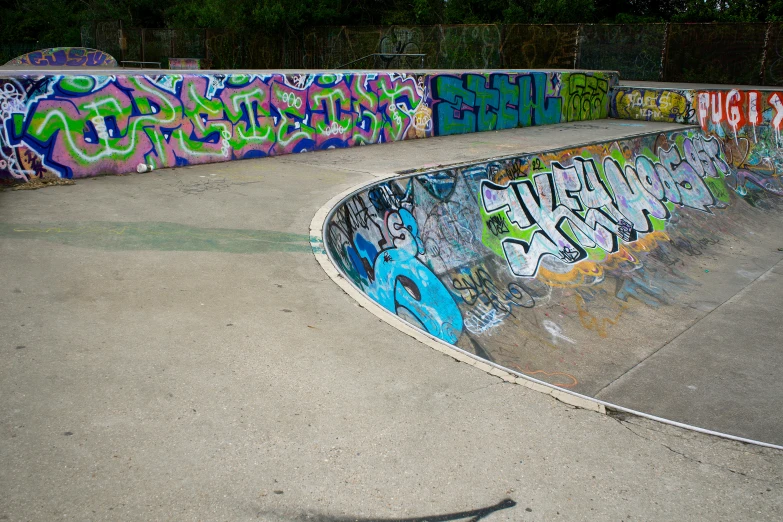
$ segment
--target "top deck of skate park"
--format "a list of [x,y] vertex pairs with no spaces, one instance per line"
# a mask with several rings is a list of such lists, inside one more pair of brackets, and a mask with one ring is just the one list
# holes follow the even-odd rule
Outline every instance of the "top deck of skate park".
[[[692,205],[661,196],[654,229],[644,230],[631,220],[620,226],[622,210],[615,204],[616,243],[603,250],[578,251],[585,237],[575,237],[572,270],[558,272],[551,264],[556,255],[544,256],[541,267],[556,274],[583,274],[568,284],[528,272],[514,273],[503,244],[526,244],[513,228],[522,222],[501,209],[479,208],[477,197],[454,191],[460,179],[492,182],[495,194],[510,186],[516,195],[534,175],[551,175],[551,164],[568,171],[576,158],[593,162],[603,178],[606,159],[638,166],[638,157],[648,158],[655,169],[675,169],[684,163],[696,169],[715,142],[731,149],[728,138],[748,138],[739,131],[765,133],[760,142],[769,144],[780,98],[759,89],[708,91],[719,103],[705,106],[709,120],[698,122],[700,90],[616,88],[613,74],[573,71],[538,71],[378,73],[293,72],[255,76],[249,70],[226,81],[226,72],[205,71],[190,75],[101,71],[104,80],[47,70],[48,81],[26,76],[33,99],[24,99],[4,115],[4,156],[11,149],[18,168],[13,177],[73,177],[134,170],[140,164],[162,167],[478,131],[557,122],[560,141],[553,140],[552,128],[526,129],[529,138],[538,133],[544,141],[533,146],[523,141],[507,154],[490,153],[482,160],[421,173],[364,190],[365,207],[381,214],[373,216],[380,234],[372,248],[353,249],[362,254],[340,265],[341,247],[326,243],[345,277],[424,331],[432,322],[417,316],[392,293],[392,307],[366,269],[382,271],[383,259],[406,250],[394,244],[394,233],[382,227],[413,223],[400,217],[436,216],[430,224],[416,223],[420,233],[431,227],[449,230],[450,205],[476,207],[459,217],[476,229],[468,235],[479,242],[464,249],[478,256],[438,267],[426,250],[417,255],[427,284],[417,285],[411,274],[392,273],[391,287],[458,305],[463,326],[452,341],[467,352],[522,375],[637,411],[745,438],[780,445],[776,402],[781,394],[772,377],[780,362],[773,316],[774,308],[777,254],[776,172],[765,161],[754,163],[750,142],[741,161],[733,148],[724,164],[734,169],[700,174],[709,184],[711,204]],[[616,123],[613,134],[596,125],[591,139],[570,137],[569,121],[602,120],[612,112],[614,116],[674,122],[689,126],[648,127],[641,123]],[[711,319],[731,328],[716,340],[698,328],[719,332]],[[629,267],[604,267],[629,254],[637,254]],[[441,234],[427,237],[443,251],[450,239]],[[737,318],[736,306],[752,309],[740,323],[719,314]],[[415,194],[430,194],[440,202],[428,208]],[[678,158],[660,159],[660,149],[678,153]],[[518,242],[498,240],[490,226]],[[583,278],[585,265],[603,272]],[[353,229],[349,242],[368,239]],[[502,111],[491,105],[506,96]],[[403,179],[416,189],[405,195]],[[446,293],[434,294],[439,279]],[[753,99],[762,104],[752,117]],[[144,97],[133,97],[132,89],[144,91]],[[773,336],[747,340],[767,331]],[[696,143],[696,160],[687,161]],[[99,112],[97,101],[112,114]],[[443,313],[435,304],[433,319]],[[393,194],[379,200],[372,195]]]

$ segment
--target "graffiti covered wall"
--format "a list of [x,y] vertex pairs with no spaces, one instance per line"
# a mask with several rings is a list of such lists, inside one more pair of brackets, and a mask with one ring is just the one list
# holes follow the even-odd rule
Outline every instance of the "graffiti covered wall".
[[711,91],[701,90],[684,90],[619,86],[613,89],[611,96],[611,117],[615,118],[698,124],[706,135],[717,137],[722,143],[728,162],[739,171],[741,194],[748,194],[747,184],[764,189],[778,195],[783,195],[783,184],[779,178],[783,168],[783,141],[780,128],[783,124],[783,91],[727,89]]
[[723,211],[745,205],[734,193],[742,193],[741,183],[721,149],[721,141],[695,130],[687,130],[495,161],[415,175],[374,185],[338,204],[327,224],[324,242],[334,262],[349,280],[389,311],[438,338],[504,366],[563,386],[580,388],[561,347],[578,343],[562,326],[564,316],[588,333],[604,338],[632,306],[659,308],[693,286],[681,259],[698,255],[719,241],[713,233]]
[[78,47],[59,47],[39,50],[22,55],[7,62],[6,65],[13,66],[56,67],[117,67],[118,63],[114,57],[100,50]]
[[638,87],[618,86],[612,89],[610,114],[612,118],[677,123],[696,123],[695,110],[693,106],[693,91],[685,89],[662,89]]
[[754,186],[778,195],[783,195],[783,183],[780,178],[783,171],[783,140],[780,135],[783,124],[783,91],[732,90],[717,91],[699,91],[697,95],[696,114],[697,121],[705,133],[721,139],[728,160],[738,171],[741,195],[752,196]]
[[170,57],[168,60],[168,68],[171,70],[197,70],[201,69],[201,58],[176,58]]
[[170,167],[388,142],[409,139],[563,122],[605,118],[609,109],[609,90],[616,81],[616,74],[595,72],[514,72],[443,74],[372,73],[258,74],[67,75],[24,76],[0,78],[0,178],[24,181],[41,176],[78,177],[134,171],[141,166]]

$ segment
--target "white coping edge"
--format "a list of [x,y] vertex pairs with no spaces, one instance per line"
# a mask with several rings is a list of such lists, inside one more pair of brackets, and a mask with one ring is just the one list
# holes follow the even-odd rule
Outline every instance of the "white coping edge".
[[[701,433],[735,441],[779,450],[783,450],[782,446],[706,429],[638,411],[605,401],[560,388],[548,383],[493,363],[443,341],[404,321],[372,300],[360,289],[341,274],[325,248],[323,234],[326,223],[332,212],[345,199],[374,185],[396,178],[407,178],[422,175],[442,169],[440,166],[415,172],[384,174],[369,174],[375,178],[362,182],[338,194],[325,203],[315,214],[310,223],[310,244],[316,259],[326,274],[347,294],[355,300],[358,305],[401,332],[446,355],[482,370],[507,382],[520,385],[551,396],[555,399],[569,405],[607,415],[607,409],[627,413],[666,424]],[[467,163],[476,163],[493,159],[479,159]],[[527,153],[521,152],[513,156]],[[537,151],[529,154],[541,153]]]

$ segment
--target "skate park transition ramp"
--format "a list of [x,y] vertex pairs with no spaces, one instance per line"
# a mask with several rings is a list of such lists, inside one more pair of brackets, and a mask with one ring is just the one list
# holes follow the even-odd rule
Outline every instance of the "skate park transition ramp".
[[612,91],[612,114],[629,119],[682,123],[681,130],[642,133],[618,139],[580,143],[567,147],[421,171],[369,184],[350,193],[334,206],[326,219],[323,234],[326,251],[344,279],[381,307],[438,341],[500,369],[612,406],[695,428],[777,446],[783,445],[783,424],[778,407],[783,396],[776,372],[783,362],[783,337],[778,323],[783,278],[782,191],[778,173],[782,105],[778,93],[730,89],[707,91],[619,86]]
[[[541,124],[563,130],[561,142],[470,163],[424,167],[360,187],[333,203],[315,228],[314,251],[328,255],[342,279],[385,310],[388,321],[402,320],[442,348],[583,402],[627,410],[740,439],[783,446],[783,420],[778,409],[783,396],[776,369],[783,367],[783,339],[779,325],[783,250],[781,199],[783,92],[760,88],[620,84],[617,73],[602,71],[286,71],[200,71],[196,73],[102,69],[98,72],[29,67],[0,73],[0,182],[13,183],[114,174],[522,127],[533,137]],[[603,139],[598,119],[628,131]]]

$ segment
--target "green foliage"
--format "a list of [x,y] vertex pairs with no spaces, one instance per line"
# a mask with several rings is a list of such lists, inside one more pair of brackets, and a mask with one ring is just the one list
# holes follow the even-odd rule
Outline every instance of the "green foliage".
[[411,3],[416,22],[418,24],[437,24],[443,22],[443,2],[439,0],[413,0]]
[[503,11],[509,6],[509,0],[448,0],[445,4],[444,13],[445,23],[453,23],[457,24],[462,23],[469,24],[492,23],[503,20]]
[[509,0],[506,8],[503,12],[503,21],[506,23],[519,23],[524,24],[534,22],[534,16],[533,11],[536,0]]
[[[83,20],[121,20],[124,25],[131,27],[141,27],[158,28],[165,27],[164,20],[164,12],[166,3],[159,0],[83,0],[73,2],[74,11],[78,10],[78,16]],[[41,0],[32,0],[34,4]],[[58,0],[52,0],[55,4]]]
[[783,0],[295,0],[106,0],[9,0],[0,20],[1,43],[5,45],[15,44],[60,46],[79,45],[81,24],[94,21],[120,20],[124,27],[160,28],[164,27],[225,29],[240,33],[258,31],[295,33],[307,27],[326,25],[399,25],[495,23],[583,23],[606,22],[629,23],[672,22],[750,22],[783,21]]
[[767,21],[777,21],[775,22],[783,21],[783,0],[771,0],[768,7],[767,14]]
[[3,45],[12,44],[19,44],[33,47],[37,44],[43,47],[60,45],[64,46],[79,45],[80,39],[80,14],[81,6],[79,0],[12,0],[10,7],[1,11],[0,20],[0,41]]
[[272,31],[285,29],[294,30],[305,26],[318,25],[328,25],[334,23],[339,18],[340,0],[298,0],[294,2],[285,0],[260,0],[252,11],[254,25]]
[[250,18],[255,2],[250,2],[246,0],[233,0],[231,9],[226,9],[225,0],[180,0],[167,8],[164,14],[165,25],[177,28],[202,28],[207,27],[217,29],[229,29],[233,27],[242,27]]
[[540,23],[582,23],[594,21],[595,11],[595,0],[537,0],[533,8],[534,16],[535,20]]

